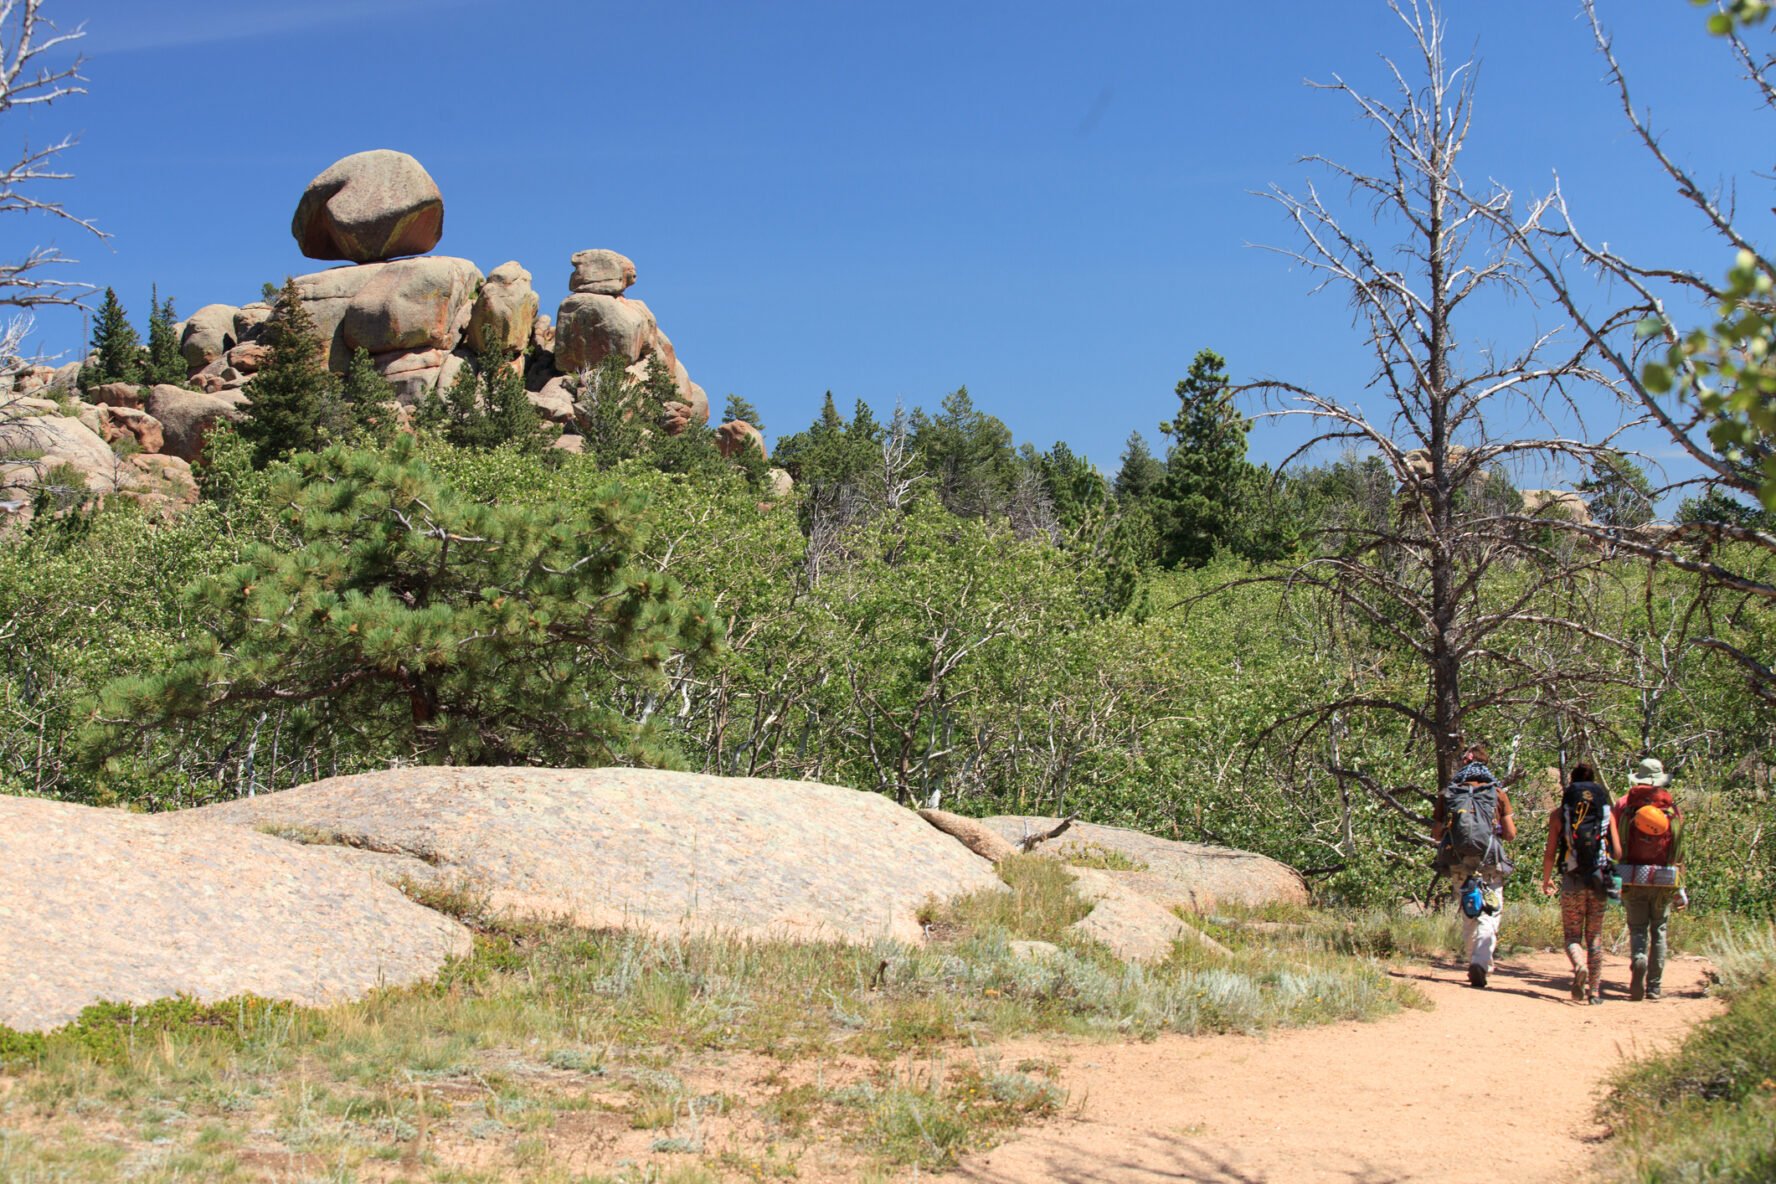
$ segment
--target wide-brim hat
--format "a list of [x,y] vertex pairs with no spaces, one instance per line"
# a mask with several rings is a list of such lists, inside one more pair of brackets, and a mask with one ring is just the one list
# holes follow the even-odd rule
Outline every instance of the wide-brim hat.
[[1650,786],[1656,788],[1663,788],[1669,786],[1672,777],[1665,772],[1661,761],[1649,757],[1641,760],[1629,777],[1630,784]]

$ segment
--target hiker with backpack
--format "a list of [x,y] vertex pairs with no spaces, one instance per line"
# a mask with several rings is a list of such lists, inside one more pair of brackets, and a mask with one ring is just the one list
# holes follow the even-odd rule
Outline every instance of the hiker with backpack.
[[1483,745],[1472,745],[1461,753],[1461,765],[1435,802],[1432,838],[1439,844],[1434,867],[1450,877],[1463,918],[1463,938],[1471,987],[1485,988],[1492,963],[1502,911],[1504,879],[1513,871],[1502,844],[1517,837],[1509,796],[1488,766],[1489,755]]
[[1622,898],[1630,935],[1631,966],[1630,1001],[1661,998],[1662,976],[1667,951],[1667,921],[1672,908],[1682,909],[1688,902],[1681,884],[1680,837],[1683,817],[1668,789],[1671,779],[1658,759],[1644,758],[1629,777],[1629,789],[1614,807],[1623,835]]
[[1559,891],[1564,945],[1573,970],[1571,996],[1574,1002],[1602,1003],[1603,923],[1608,900],[1614,889],[1614,860],[1620,857],[1621,848],[1611,800],[1589,764],[1575,763],[1559,803],[1550,810],[1541,884],[1543,894],[1554,895],[1553,874],[1557,861],[1561,869]]

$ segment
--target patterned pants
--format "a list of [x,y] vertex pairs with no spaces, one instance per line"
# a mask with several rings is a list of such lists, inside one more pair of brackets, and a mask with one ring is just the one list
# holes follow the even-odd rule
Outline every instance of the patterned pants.
[[1588,973],[1589,994],[1596,995],[1599,991],[1603,966],[1603,929],[1607,897],[1589,886],[1572,873],[1564,873],[1562,880],[1560,901],[1563,936],[1566,951],[1575,974],[1583,969]]

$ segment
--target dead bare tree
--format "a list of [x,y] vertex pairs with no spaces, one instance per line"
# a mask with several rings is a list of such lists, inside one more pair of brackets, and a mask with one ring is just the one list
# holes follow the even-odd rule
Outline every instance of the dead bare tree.
[[[1712,604],[1776,603],[1776,536],[1750,511],[1731,513],[1739,497],[1753,505],[1776,490],[1776,439],[1769,430],[1770,394],[1754,395],[1751,416],[1735,415],[1728,407],[1733,388],[1710,390],[1710,367],[1695,347],[1735,352],[1764,378],[1776,312],[1776,252],[1760,246],[1736,207],[1733,191],[1708,183],[1665,142],[1635,98],[1594,0],[1581,0],[1593,39],[1631,135],[1668,181],[1678,200],[1719,243],[1722,252],[1699,268],[1666,260],[1630,259],[1582,226],[1559,182],[1519,212],[1503,207],[1482,211],[1513,247],[1590,347],[1616,393],[1638,416],[1662,429],[1703,475],[1695,485],[1729,494],[1719,514],[1654,530],[1583,529],[1606,546],[1696,575],[1704,611],[1682,615],[1694,629],[1682,644],[1711,650],[1737,665],[1763,700],[1776,705],[1776,664],[1768,655],[1749,653],[1715,623],[1735,615],[1731,608],[1717,614]],[[1776,59],[1755,52],[1738,31],[1722,39],[1723,50],[1767,113],[1776,111]],[[1717,315],[1748,328],[1737,342],[1695,331],[1694,322]]]
[[[63,32],[42,14],[43,0],[0,0],[0,116],[50,105],[62,99],[86,93],[80,71],[85,59],[69,55],[72,44],[85,35],[82,27]],[[26,140],[11,163],[0,167],[0,213],[38,214],[71,224],[98,237],[107,237],[91,221],[69,211],[61,202],[38,195],[43,183],[67,180],[73,175],[59,167],[59,159],[75,142],[66,136],[35,148]],[[21,308],[77,304],[93,287],[48,274],[54,268],[76,262],[54,247],[32,247],[22,258],[0,261],[0,304]]]
[[[1587,338],[1566,347],[1559,331],[1530,326],[1519,349],[1475,348],[1460,335],[1469,306],[1529,295],[1525,267],[1500,221],[1512,195],[1495,185],[1471,189],[1457,166],[1473,119],[1474,64],[1449,64],[1444,54],[1445,24],[1435,3],[1394,0],[1389,5],[1409,36],[1414,56],[1405,68],[1388,59],[1392,94],[1377,98],[1340,79],[1319,86],[1350,101],[1383,143],[1384,162],[1372,172],[1315,155],[1305,158],[1349,189],[1349,203],[1330,201],[1311,183],[1299,193],[1273,186],[1266,196],[1282,207],[1304,245],[1279,252],[1352,299],[1355,325],[1376,365],[1369,385],[1383,408],[1373,415],[1356,401],[1275,379],[1241,388],[1264,396],[1266,417],[1305,417],[1315,433],[1285,464],[1325,448],[1353,448],[1381,459],[1397,490],[1390,510],[1322,528],[1310,555],[1281,578],[1294,594],[1312,593],[1347,624],[1398,654],[1394,676],[1362,672],[1273,727],[1293,762],[1309,754],[1337,779],[1354,782],[1417,824],[1430,792],[1417,784],[1391,785],[1351,761],[1361,719],[1403,721],[1411,744],[1433,748],[1438,785],[1449,779],[1481,719],[1501,722],[1510,708],[1549,701],[1549,690],[1613,678],[1606,670],[1565,669],[1543,658],[1572,649],[1530,644],[1538,634],[1586,636],[1609,648],[1625,644],[1575,609],[1574,582],[1604,561],[1597,549],[1578,547],[1525,511],[1509,477],[1513,470],[1543,477],[1586,466],[1613,447],[1624,421],[1587,435],[1578,398],[1606,377],[1591,364]],[[1370,239],[1354,223],[1366,213],[1384,238]],[[1342,728],[1339,746],[1321,743]]]

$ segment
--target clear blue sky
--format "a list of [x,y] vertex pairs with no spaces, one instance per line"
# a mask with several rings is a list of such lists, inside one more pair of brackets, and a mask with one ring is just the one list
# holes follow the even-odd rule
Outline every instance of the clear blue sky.
[[[8,140],[78,132],[61,198],[115,236],[104,245],[19,217],[7,224],[6,253],[52,239],[82,260],[79,278],[114,287],[140,321],[153,282],[186,313],[205,303],[253,300],[262,282],[321,268],[298,254],[287,227],[304,183],[339,156],[377,146],[414,153],[442,186],[448,215],[439,252],[469,257],[485,270],[513,258],[531,270],[548,312],[563,297],[572,250],[613,247],[637,261],[638,287],[713,402],[735,391],[759,407],[771,437],[806,426],[829,387],[840,400],[934,405],[957,385],[1039,447],[1063,438],[1110,472],[1131,429],[1154,433],[1195,350],[1208,345],[1227,355],[1237,380],[1269,374],[1355,395],[1369,374],[1341,294],[1309,295],[1309,278],[1250,243],[1293,244],[1278,211],[1250,191],[1312,176],[1296,159],[1314,151],[1364,164],[1378,160],[1376,140],[1338,99],[1302,85],[1334,74],[1381,87],[1379,54],[1408,51],[1382,0],[1259,3],[1149,2],[838,3],[809,0],[513,0],[500,6],[432,0],[315,0],[276,6],[243,0],[49,0],[61,24],[86,23],[90,94],[0,130]],[[1449,0],[1453,52],[1482,60],[1479,118],[1465,171],[1532,190],[1558,170],[1594,229],[1617,244],[1693,263],[1715,256],[1627,138],[1574,0]],[[1696,10],[1682,0],[1603,0],[1624,57],[1661,122],[1712,177],[1747,146],[1711,123],[1753,113]],[[41,317],[41,347],[72,355],[82,343],[78,317]],[[1516,340],[1511,320],[1468,326],[1477,340]],[[1285,450],[1281,432],[1260,427],[1253,450],[1268,460]],[[1767,184],[1745,174],[1750,209],[1768,208]],[[1744,167],[1769,165],[1760,142]]]

